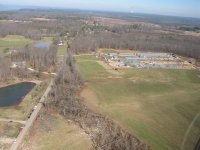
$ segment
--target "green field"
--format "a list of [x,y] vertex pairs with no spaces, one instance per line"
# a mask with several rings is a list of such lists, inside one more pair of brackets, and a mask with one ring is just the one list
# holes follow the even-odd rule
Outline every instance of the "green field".
[[9,35],[9,36],[4,37],[6,38],[0,38],[0,54],[5,53],[3,52],[7,52],[7,50],[17,48],[22,48],[28,44],[32,43],[33,41],[29,39],[24,38],[23,36],[13,35]]
[[[0,54],[3,54],[8,52],[10,50],[8,49],[13,49],[22,48],[29,44],[36,42],[40,42],[38,41],[36,41],[28,39],[22,36],[16,35],[9,35],[4,38],[0,38]],[[51,42],[53,38],[51,37],[45,37],[41,40],[39,41]]]
[[[176,150],[180,149],[185,133],[196,114],[200,111],[200,71],[194,70],[152,69],[124,69],[118,70],[122,73],[120,75],[112,74],[97,62],[95,57],[91,56],[81,56],[76,57],[76,61],[83,76],[86,81],[86,86],[81,95],[85,97],[85,102],[87,105],[95,110],[111,117],[127,130],[144,141],[152,147],[152,149],[159,150],[171,149]],[[185,149],[194,149],[194,145],[200,133],[200,118],[198,118],[197,122],[195,122],[185,144],[186,145]]]

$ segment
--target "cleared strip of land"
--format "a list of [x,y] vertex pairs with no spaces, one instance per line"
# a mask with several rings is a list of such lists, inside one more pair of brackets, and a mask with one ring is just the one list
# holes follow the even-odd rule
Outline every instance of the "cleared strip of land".
[[0,122],[14,122],[24,124],[26,123],[26,121],[18,120],[8,119],[0,118]]

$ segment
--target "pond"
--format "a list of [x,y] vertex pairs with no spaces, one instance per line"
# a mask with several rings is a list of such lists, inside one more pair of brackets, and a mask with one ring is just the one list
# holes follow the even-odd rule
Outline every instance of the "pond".
[[51,43],[45,42],[40,42],[33,44],[34,47],[39,48],[49,48],[50,44]]
[[27,94],[34,88],[36,84],[31,82],[24,82],[16,84],[15,84],[0,88],[0,107],[4,107],[16,105],[20,103],[26,95]]

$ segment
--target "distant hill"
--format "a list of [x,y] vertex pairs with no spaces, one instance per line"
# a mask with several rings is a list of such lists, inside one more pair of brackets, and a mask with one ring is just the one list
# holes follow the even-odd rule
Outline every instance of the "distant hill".
[[88,13],[95,15],[107,17],[110,17],[118,19],[123,19],[131,21],[141,21],[154,23],[158,24],[169,25],[186,25],[199,26],[200,28],[200,18],[183,17],[175,16],[169,16],[153,14],[134,13],[129,13],[111,12],[106,12],[88,11]]
[[6,11],[19,10],[20,8],[20,6],[10,5],[4,5],[0,4],[0,11]]
[[17,5],[6,5],[0,4],[0,11],[16,11],[22,9],[39,9],[37,8],[42,9],[50,9],[46,7],[33,6],[29,6],[23,5],[25,6]]
[[171,16],[159,15],[153,14],[133,13],[113,12],[105,11],[85,10],[74,9],[60,8],[38,7],[40,6],[28,6],[8,5],[1,5],[0,3],[0,11],[18,11],[16,10],[25,11],[54,11],[77,14],[85,15],[89,15],[106,17],[110,17],[114,18],[127,20],[132,21],[144,21],[158,24],[169,25],[177,25],[177,26],[181,25],[192,26],[196,26],[200,27],[200,18],[181,17]]

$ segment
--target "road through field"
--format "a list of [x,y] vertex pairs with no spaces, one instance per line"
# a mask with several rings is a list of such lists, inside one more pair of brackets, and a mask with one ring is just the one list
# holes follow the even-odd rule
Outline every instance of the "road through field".
[[44,94],[37,105],[36,109],[33,111],[30,117],[27,121],[24,128],[23,129],[18,136],[16,140],[17,141],[13,143],[10,149],[11,150],[17,150],[18,147],[23,140],[27,132],[33,124],[33,123],[36,119],[40,112],[41,108],[42,108],[46,98],[51,90],[52,88],[53,82],[54,84],[54,78],[50,83]]
[[8,119],[0,118],[0,122],[12,122],[24,124],[26,123],[26,121],[18,120]]

